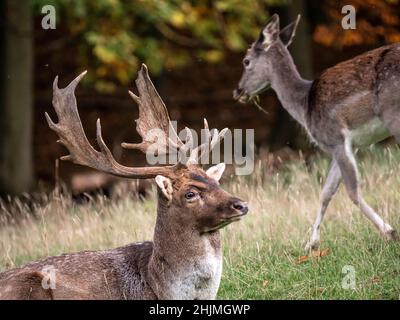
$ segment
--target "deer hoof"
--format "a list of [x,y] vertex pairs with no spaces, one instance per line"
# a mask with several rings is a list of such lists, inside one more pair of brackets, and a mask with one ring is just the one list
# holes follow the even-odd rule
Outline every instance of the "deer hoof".
[[319,247],[319,241],[311,241],[311,240],[306,244],[305,249],[306,252],[310,252],[318,249]]
[[400,238],[397,232],[395,231],[397,230],[389,230],[391,231],[387,231],[384,235],[386,240],[389,241],[399,241],[400,239]]

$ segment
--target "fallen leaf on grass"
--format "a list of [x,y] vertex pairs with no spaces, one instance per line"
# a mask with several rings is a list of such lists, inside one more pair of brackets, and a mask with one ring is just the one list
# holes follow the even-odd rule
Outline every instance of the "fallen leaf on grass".
[[264,288],[268,286],[269,282],[270,281],[266,280],[264,282],[263,280],[262,287]]
[[380,282],[380,278],[378,276],[374,276],[371,280],[371,281],[373,284],[378,283]]
[[322,287],[321,287],[319,288],[318,289],[318,290],[321,294],[325,293],[327,289]]
[[297,264],[300,264],[306,262],[309,258],[309,256],[302,256],[297,259]]
[[329,248],[325,248],[327,249],[319,250],[312,251],[312,256],[316,258],[320,258],[325,256],[329,254],[330,253],[330,249]]
[[296,263],[299,264],[303,263],[307,261],[312,257],[317,258],[321,258],[329,254],[330,253],[330,249],[328,248],[321,250],[313,250],[311,253],[311,255],[307,255],[301,256],[298,258]]

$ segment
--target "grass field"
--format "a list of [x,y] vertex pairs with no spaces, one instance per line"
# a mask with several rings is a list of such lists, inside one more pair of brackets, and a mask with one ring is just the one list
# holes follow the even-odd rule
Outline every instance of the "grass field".
[[[310,234],[310,229],[316,214],[320,189],[328,167],[328,159],[316,158],[308,168],[303,161],[287,165],[276,174],[266,174],[259,165],[252,177],[240,178],[225,178],[224,184],[227,189],[249,202],[251,212],[241,221],[231,225],[222,231],[224,250],[224,269],[218,298],[223,299],[400,299],[400,243],[385,243],[372,225],[348,199],[342,186],[329,207],[322,229],[321,257],[307,257],[303,248]],[[44,256],[89,249],[102,249],[120,246],[131,242],[151,239],[155,220],[156,203],[154,193],[143,201],[127,197],[113,202],[100,197],[85,205],[77,205],[67,196],[51,196],[47,204],[34,208],[36,219],[28,218],[17,224],[0,228],[0,270],[17,266]],[[400,230],[400,152],[399,148],[383,149],[374,148],[361,157],[360,171],[362,176],[365,199],[387,220],[396,228]],[[355,268],[355,287],[350,289],[341,288],[346,268]],[[27,210],[21,205],[21,211]]]

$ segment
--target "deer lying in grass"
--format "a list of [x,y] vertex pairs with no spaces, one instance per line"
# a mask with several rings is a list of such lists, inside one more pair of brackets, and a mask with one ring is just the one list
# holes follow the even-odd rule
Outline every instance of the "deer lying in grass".
[[[180,163],[168,166],[135,168],[124,166],[116,162],[102,138],[100,122],[97,120],[97,142],[101,151],[95,150],[87,140],[79,117],[74,90],[85,73],[82,73],[64,89],[58,89],[56,77],[54,84],[53,105],[60,121],[54,124],[46,112],[46,118],[51,129],[55,131],[70,153],[62,159],[86,166],[121,177],[139,179],[155,178],[158,188],[158,207],[153,242],[134,243],[116,249],[101,251],[87,251],[46,258],[19,268],[0,273],[0,299],[212,299],[216,297],[222,270],[222,253],[219,229],[240,218],[248,212],[247,204],[230,195],[220,187],[218,181],[222,175],[226,165],[220,163],[204,172],[196,161],[218,143],[226,131],[210,133],[206,122],[207,142],[191,151],[190,156],[185,164]],[[139,118],[137,122],[137,130],[143,139],[141,144],[124,144],[124,147],[139,149],[145,151],[156,142],[160,150],[166,149],[173,142],[169,138],[152,141],[148,131],[154,128],[160,128],[168,138],[169,118],[166,107],[154,87],[148,75],[147,68],[143,65],[136,82],[140,96],[129,93],[139,106]],[[54,287],[42,286],[50,280],[47,274],[42,271],[46,266],[52,266],[55,270]],[[186,145],[178,138],[174,144],[174,148],[182,148]]]
[[311,238],[306,248],[313,249],[318,247],[320,236],[320,226],[329,203],[343,179],[349,197],[374,224],[387,240],[396,239],[395,230],[381,218],[367,203],[362,196],[359,185],[358,171],[354,154],[352,149],[370,145],[392,136],[400,143],[400,45],[396,44],[385,46],[363,54],[326,70],[315,81],[308,81],[301,78],[290,54],[288,48],[294,36],[300,17],[281,31],[279,24],[279,16],[274,14],[261,33],[258,40],[252,44],[243,61],[244,71],[237,89],[233,93],[235,99],[243,103],[252,100],[270,87],[276,92],[282,105],[306,130],[312,141],[332,157],[331,167],[322,192],[320,207],[314,224]]

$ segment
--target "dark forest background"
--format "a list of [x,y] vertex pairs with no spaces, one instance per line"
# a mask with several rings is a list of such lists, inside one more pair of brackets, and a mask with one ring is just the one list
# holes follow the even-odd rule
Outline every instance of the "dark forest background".
[[[80,114],[89,139],[94,140],[96,118],[101,117],[104,136],[119,161],[127,165],[144,161],[135,153],[123,152],[119,146],[122,141],[138,141],[134,123],[137,116],[137,107],[126,92],[134,87],[134,81],[141,62],[146,63],[172,118],[182,124],[199,130],[205,116],[212,127],[254,128],[257,148],[273,152],[302,150],[305,154],[313,151],[302,132],[281,107],[272,90],[261,97],[261,106],[270,113],[266,116],[251,105],[240,105],[232,99],[232,92],[241,75],[243,55],[249,44],[255,40],[270,15],[276,12],[280,14],[282,27],[296,18],[297,14],[302,14],[301,23],[291,50],[301,74],[306,78],[315,78],[325,68],[370,49],[389,43],[400,42],[400,5],[397,0],[328,0],[324,1],[304,0],[229,0],[209,1],[203,0],[145,1],[101,0],[97,1],[41,0],[26,1],[2,0],[1,4],[0,65],[1,76],[0,99],[0,195],[14,195],[54,186],[55,174],[73,188],[79,189],[79,180],[99,186],[109,183],[110,179],[100,175],[78,179],[86,169],[63,162],[56,169],[55,160],[67,152],[56,142],[56,135],[48,128],[44,115],[45,110],[54,116],[51,104],[53,78],[60,74],[60,86],[64,86],[86,68],[89,72],[77,91]],[[351,3],[357,10],[357,30],[343,30],[341,26],[341,7]],[[42,7],[49,4],[57,8],[56,30],[43,30],[42,25]]]

